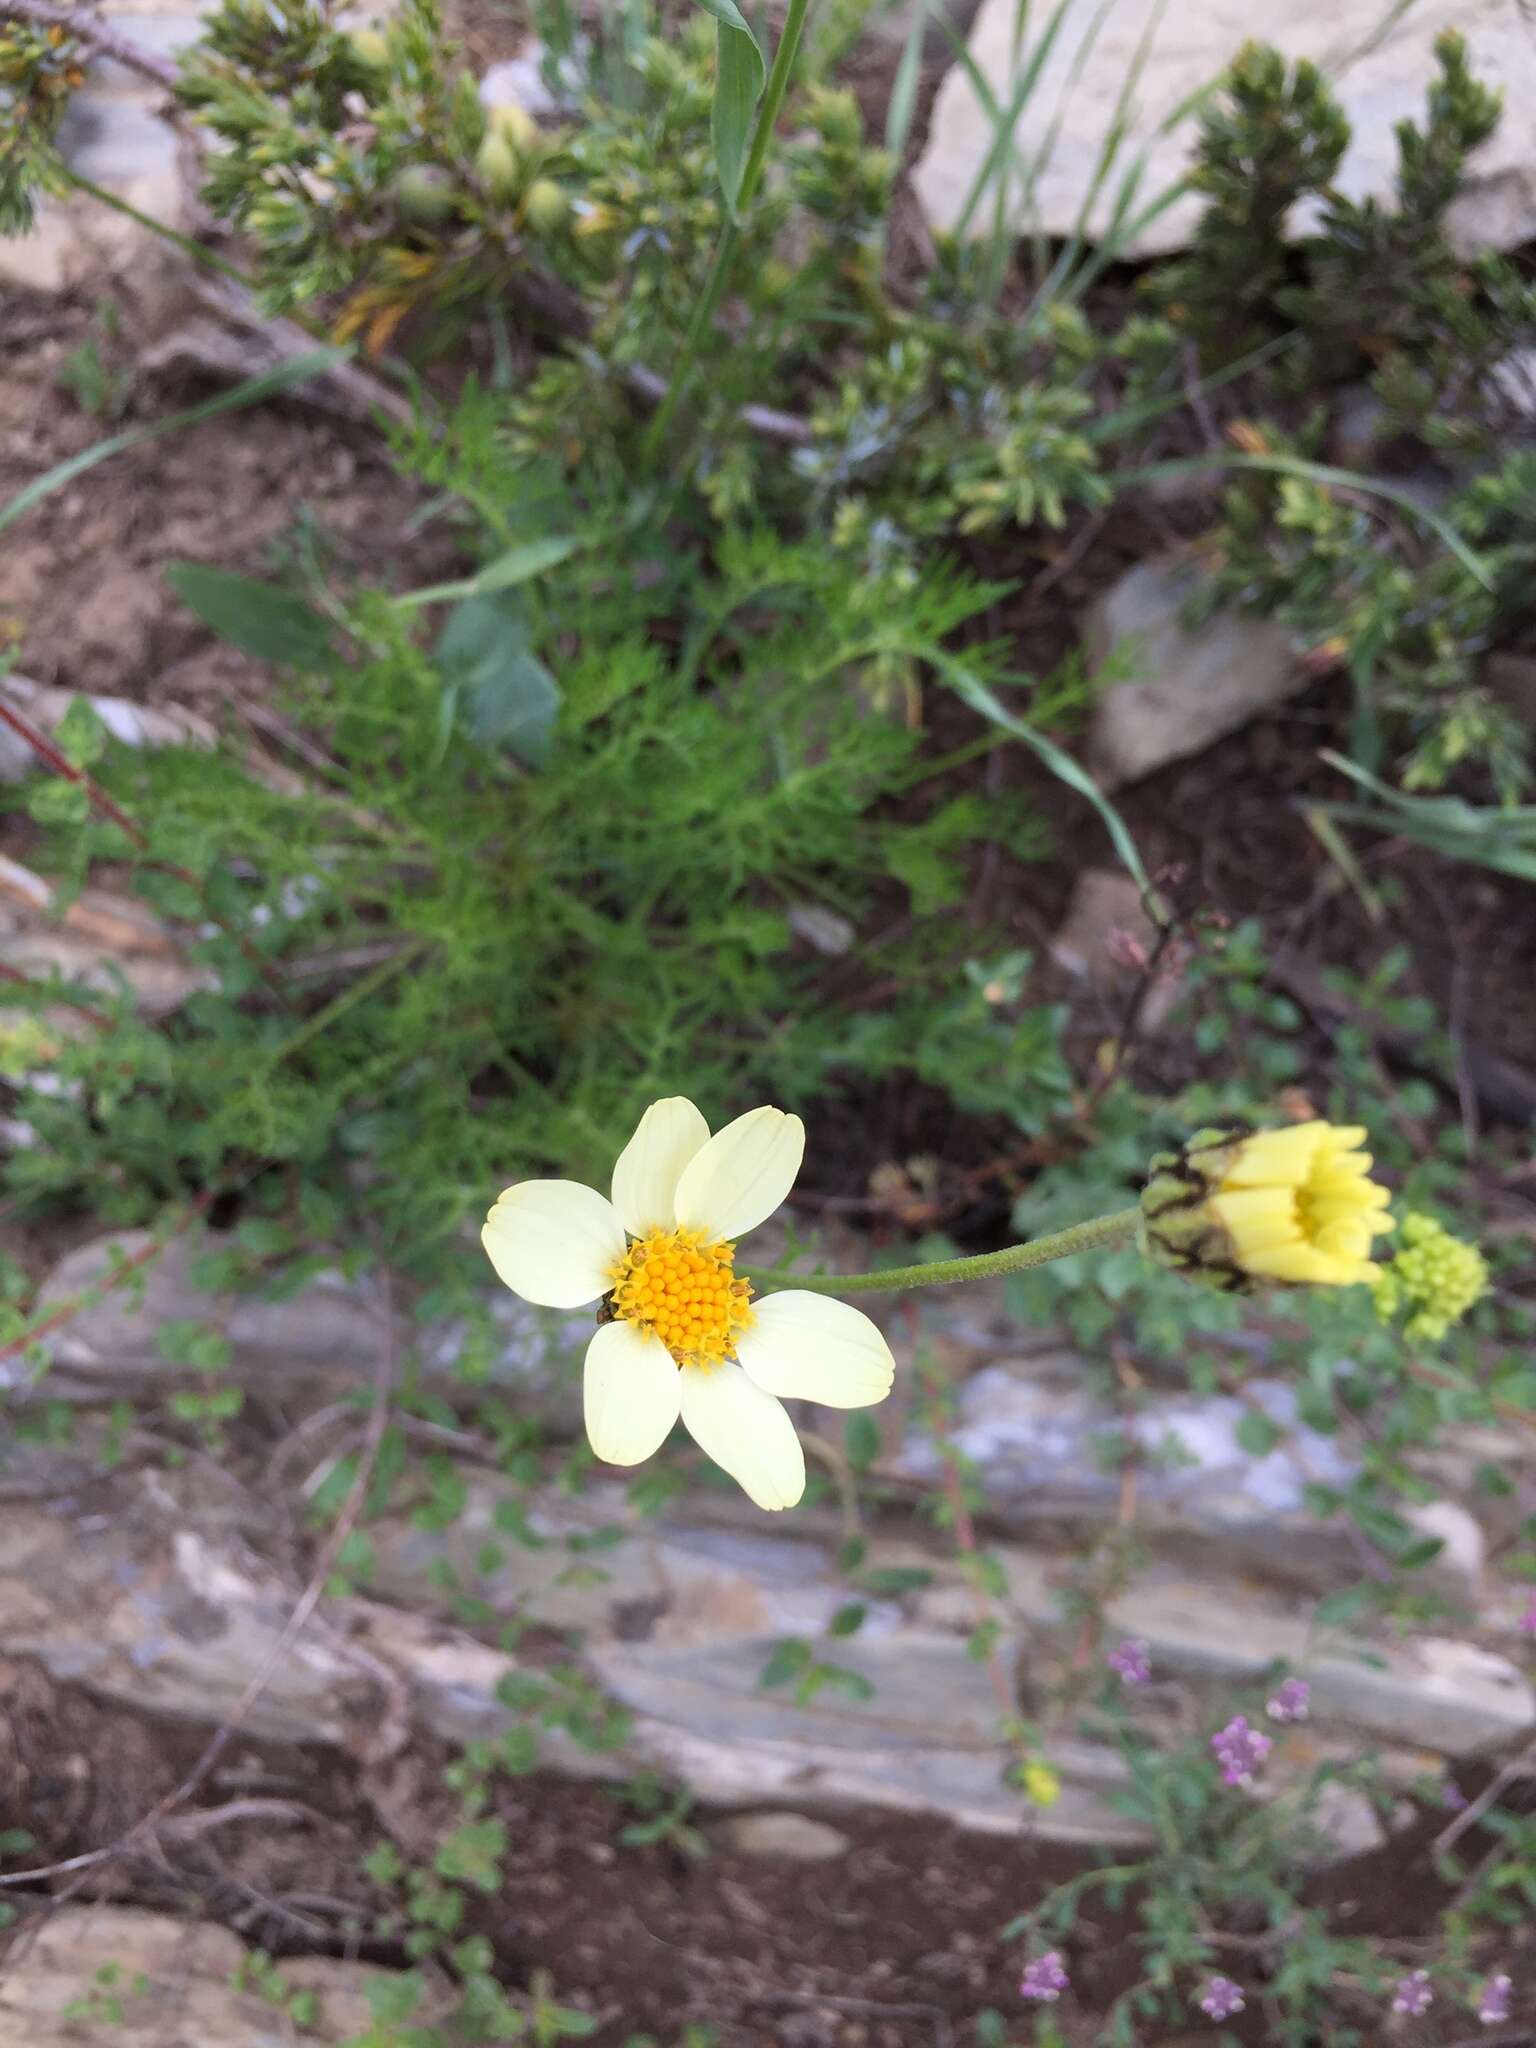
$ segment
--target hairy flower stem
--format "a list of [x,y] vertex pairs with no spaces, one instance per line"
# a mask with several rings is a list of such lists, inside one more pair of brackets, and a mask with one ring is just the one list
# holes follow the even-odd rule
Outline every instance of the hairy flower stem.
[[787,1288],[837,1295],[871,1292],[896,1292],[929,1286],[954,1284],[1022,1271],[1087,1251],[1110,1248],[1133,1241],[1142,1215],[1138,1206],[1083,1222],[997,1252],[853,1275],[805,1275],[748,1268],[738,1269],[760,1293]]
[[811,0],[789,0],[782,30],[758,112],[753,138],[733,212],[728,212],[704,288],[695,303],[668,388],[648,431],[647,446],[652,450],[659,447],[693,371],[700,346],[724,293],[739,240],[738,220],[746,215],[761,179],[777,118],[791,77]]

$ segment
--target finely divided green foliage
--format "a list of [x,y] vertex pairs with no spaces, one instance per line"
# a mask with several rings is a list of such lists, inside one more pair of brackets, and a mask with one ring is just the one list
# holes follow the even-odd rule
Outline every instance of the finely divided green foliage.
[[[450,612],[434,656],[420,643],[417,612],[365,594],[344,613],[335,654],[294,671],[288,702],[327,760],[304,794],[275,793],[247,774],[237,754],[107,752],[94,771],[150,833],[141,892],[168,916],[203,921],[195,895],[155,862],[205,875],[218,914],[257,951],[289,1002],[273,1001],[240,947],[216,931],[197,950],[213,979],[162,1035],[127,1014],[64,1055],[78,1093],[25,1100],[42,1142],[11,1162],[10,1189],[26,1207],[89,1199],[112,1221],[143,1220],[174,1194],[248,1180],[257,1206],[299,1186],[307,1235],[352,1246],[372,1228],[424,1282],[438,1277],[497,1188],[519,1174],[554,1169],[602,1179],[639,1108],[679,1080],[716,1116],[754,1095],[801,1102],[841,1074],[888,1070],[900,1048],[864,1046],[818,955],[793,936],[789,912],[814,906],[865,921],[881,890],[898,933],[861,955],[860,980],[895,979],[907,1011],[933,1014],[976,940],[948,921],[978,839],[1038,847],[1039,825],[976,800],[937,804],[923,793],[918,737],[879,702],[881,665],[911,663],[985,603],[988,593],[939,570],[893,589],[848,580],[836,559],[749,528],[721,538],[710,568],[640,527],[622,574],[605,548],[589,545],[542,579]],[[125,851],[115,827],[90,827],[72,853]],[[537,747],[529,745],[529,664],[549,717]],[[1036,1126],[1062,1097],[1060,1068],[1024,1114]],[[565,502],[557,522],[598,536],[608,521]],[[942,1087],[947,1069],[941,1036],[914,1061]],[[976,1046],[948,1050],[957,1081]],[[453,454],[437,447],[433,475],[452,475]],[[501,482],[509,500],[524,481],[510,465]],[[1039,1058],[1056,1058],[1046,1020]]]

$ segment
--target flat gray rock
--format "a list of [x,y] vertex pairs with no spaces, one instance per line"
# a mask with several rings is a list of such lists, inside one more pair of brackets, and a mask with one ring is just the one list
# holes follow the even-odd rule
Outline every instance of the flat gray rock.
[[[216,1234],[196,1228],[177,1237],[121,1284],[102,1290],[106,1281],[153,1245],[151,1232],[118,1232],[82,1245],[59,1262],[38,1293],[39,1317],[92,1292],[100,1296],[46,1338],[53,1369],[40,1381],[22,1361],[0,1362],[0,1389],[16,1398],[37,1397],[85,1402],[170,1388],[188,1376],[165,1357],[161,1333],[168,1322],[210,1323],[227,1337],[232,1353],[230,1372],[248,1391],[313,1389],[319,1398],[336,1399],[370,1385],[382,1340],[375,1298],[367,1282],[354,1283],[338,1272],[321,1272],[288,1298],[209,1292],[198,1283],[198,1262],[220,1248]],[[579,1360],[593,1322],[531,1308],[491,1282],[485,1295],[504,1342],[490,1369],[490,1383],[527,1400],[531,1411],[559,1430],[580,1427]],[[402,1357],[415,1349],[424,1375],[451,1390],[463,1345],[463,1329],[450,1322],[426,1332],[401,1320],[396,1336]]]
[[849,1838],[829,1824],[792,1811],[765,1811],[731,1816],[712,1832],[721,1845],[734,1853],[748,1856],[804,1862],[835,1861],[853,1846]]
[[[122,1469],[71,1495],[0,1503],[0,1637],[9,1656],[35,1656],[50,1673],[141,1710],[216,1726],[260,1671],[266,1681],[244,1724],[255,1738],[337,1744],[366,1755],[420,1726],[452,1742],[494,1737],[520,1718],[504,1696],[509,1681],[543,1681],[541,1668],[493,1646],[498,1623],[527,1620],[580,1630],[574,1654],[603,1691],[630,1711],[622,1743],[594,1751],[557,1725],[540,1731],[540,1761],[567,1776],[620,1778],[652,1770],[687,1786],[704,1805],[826,1814],[871,1807],[936,1816],[976,1830],[1100,1845],[1139,1840],[1140,1827],[1117,1810],[1125,1766],[1108,1745],[1047,1724],[1040,1752],[1061,1777],[1060,1798],[1043,1810],[1020,1802],[991,1672],[968,1653],[975,1610],[953,1560],[917,1541],[872,1541],[867,1565],[927,1576],[901,1597],[874,1599],[857,1634],[833,1638],[827,1624],[852,1591],[836,1567],[837,1525],[812,1513],[784,1532],[708,1494],[682,1502],[659,1522],[633,1522],[617,1485],[528,1496],[481,1473],[463,1472],[471,1533],[500,1532],[500,1554],[465,1555],[458,1529],[435,1536],[401,1516],[369,1528],[377,1560],[365,1601],[317,1611],[295,1643],[282,1644],[298,1587],[263,1559],[275,1509],[200,1460],[177,1472]],[[1207,1569],[1179,1577],[1160,1566],[1111,1609],[1110,1626],[1148,1639],[1155,1727],[1219,1726],[1234,1694],[1284,1658],[1313,1683],[1313,1723],[1281,1735],[1264,1784],[1273,1790],[1317,1757],[1317,1742],[1376,1741],[1400,1782],[1424,1771],[1426,1755],[1505,1754],[1536,1726],[1531,1688],[1508,1658],[1447,1636],[1377,1643],[1316,1634],[1309,1604],[1243,1580],[1229,1551],[1207,1545]],[[998,1606],[1000,1664],[1021,1714],[1041,1709],[1076,1640],[1061,1618],[1074,1552],[1000,1545],[1008,1592]],[[814,1688],[763,1679],[783,1643],[797,1641],[833,1674]],[[485,1640],[462,1626],[462,1595],[486,1613]]]
[[[275,2048],[300,2038],[270,1999],[236,1986],[248,1953],[236,1936],[218,1925],[112,1906],[57,1908],[8,1956],[0,1987],[0,2048]],[[366,1964],[309,1957],[275,1966],[285,1987],[312,1995],[315,2011],[302,2030],[304,2041],[338,2044],[373,2032],[368,1987],[396,1975]],[[114,1987],[97,2017],[91,2017],[92,1991],[103,1981]]]
[[1309,682],[1284,628],[1262,619],[1225,611],[1193,630],[1183,625],[1183,611],[1199,586],[1194,574],[1175,558],[1144,562],[1128,572],[1090,607],[1083,631],[1090,665],[1103,680],[1088,744],[1088,764],[1103,788],[1111,790],[1136,781],[1168,763],[1193,755],[1303,690]]

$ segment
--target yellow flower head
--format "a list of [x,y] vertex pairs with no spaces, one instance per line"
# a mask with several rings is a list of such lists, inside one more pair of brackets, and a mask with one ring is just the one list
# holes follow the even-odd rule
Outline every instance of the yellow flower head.
[[805,1484],[804,1454],[782,1400],[797,1397],[844,1409],[883,1401],[892,1384],[894,1361],[878,1326],[850,1304],[804,1290],[784,1290],[755,1301],[750,1284],[734,1272],[735,1240],[765,1220],[786,1197],[800,1168],[805,1136],[800,1119],[768,1106],[751,1111],[712,1135],[703,1116],[686,1097],[651,1104],[614,1167],[610,1198],[573,1181],[526,1181],[505,1190],[489,1213],[481,1238],[500,1279],[526,1300],[561,1310],[602,1302],[585,1358],[583,1396],[586,1432],[597,1457],[620,1466],[636,1465],[658,1450],[679,1418],[697,1443],[764,1509],[783,1509],[799,1501]]
[[1374,1302],[1379,1319],[1390,1322],[1399,1312],[1407,1312],[1403,1332],[1409,1339],[1437,1342],[1481,1297],[1488,1285],[1488,1268],[1480,1250],[1448,1233],[1432,1216],[1410,1211],[1402,1221],[1402,1246],[1375,1284]]
[[1161,1262],[1221,1288],[1237,1290],[1258,1282],[1298,1285],[1350,1285],[1378,1280],[1382,1271],[1370,1257],[1373,1237],[1392,1228],[1387,1190],[1370,1180],[1371,1155],[1359,1149],[1367,1136],[1363,1128],[1316,1121],[1246,1135],[1217,1129],[1198,1132],[1179,1153],[1157,1157],[1142,1199],[1144,1248]]

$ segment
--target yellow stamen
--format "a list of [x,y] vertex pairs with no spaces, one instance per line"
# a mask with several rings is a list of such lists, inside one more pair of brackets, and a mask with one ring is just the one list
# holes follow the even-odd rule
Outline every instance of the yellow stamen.
[[609,1306],[613,1318],[632,1322],[659,1338],[679,1365],[708,1371],[733,1355],[737,1336],[753,1323],[750,1284],[733,1273],[734,1245],[708,1241],[703,1230],[653,1230],[632,1244],[612,1272]]

